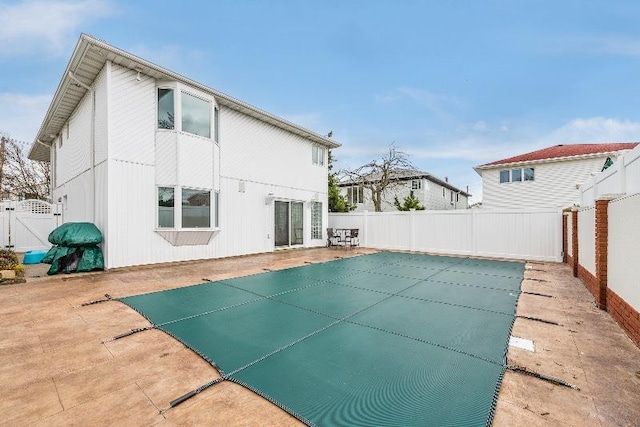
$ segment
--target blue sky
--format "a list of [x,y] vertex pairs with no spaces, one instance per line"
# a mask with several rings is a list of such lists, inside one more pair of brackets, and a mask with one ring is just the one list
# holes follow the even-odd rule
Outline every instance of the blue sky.
[[417,168],[444,177],[463,190],[468,184],[476,202],[481,199],[481,181],[472,166],[557,144],[588,142],[627,142],[640,140],[640,7],[640,1],[592,0],[395,1],[283,0],[242,1],[84,0],[0,1],[0,130],[18,139],[32,142],[81,31],[324,135],[333,129],[333,138],[344,145],[335,151],[338,168],[353,168],[384,154],[391,143],[407,153]]

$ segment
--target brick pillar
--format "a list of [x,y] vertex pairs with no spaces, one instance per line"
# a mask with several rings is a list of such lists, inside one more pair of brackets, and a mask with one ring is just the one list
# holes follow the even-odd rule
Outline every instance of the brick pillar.
[[568,234],[567,225],[567,215],[563,213],[562,220],[562,226],[563,240],[562,247],[563,259],[563,263],[567,263],[568,241],[568,237],[567,232]]
[[596,276],[598,287],[598,294],[596,303],[600,309],[606,310],[607,306],[607,269],[608,247],[608,210],[609,200],[603,199],[595,201],[596,208],[595,217],[595,226],[596,230],[595,241],[595,256]]
[[573,271],[573,276],[578,278],[578,265],[579,261],[578,252],[578,212],[575,208],[572,212],[572,253],[573,263],[572,267]]

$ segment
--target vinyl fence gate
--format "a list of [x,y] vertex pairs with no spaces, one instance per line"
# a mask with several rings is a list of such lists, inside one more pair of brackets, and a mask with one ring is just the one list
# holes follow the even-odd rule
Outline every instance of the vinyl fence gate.
[[39,200],[23,200],[21,201],[2,201],[0,207],[0,249],[10,249],[16,252],[25,252],[31,250],[48,249],[51,245],[48,241],[48,236],[50,232],[62,224],[62,205],[49,203]]

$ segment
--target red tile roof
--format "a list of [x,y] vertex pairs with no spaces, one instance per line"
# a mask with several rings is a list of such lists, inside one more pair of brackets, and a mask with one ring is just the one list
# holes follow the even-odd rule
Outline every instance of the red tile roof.
[[480,167],[522,162],[542,160],[578,156],[602,153],[608,153],[623,150],[629,150],[634,148],[640,143],[635,142],[631,143],[612,143],[590,144],[562,144],[550,147],[524,154],[496,161],[482,165]]

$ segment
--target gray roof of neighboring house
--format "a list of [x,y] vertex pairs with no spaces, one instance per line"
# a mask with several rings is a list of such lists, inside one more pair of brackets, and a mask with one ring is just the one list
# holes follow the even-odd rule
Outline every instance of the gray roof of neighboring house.
[[[434,175],[427,172],[415,170],[398,170],[393,172],[393,176],[392,180],[397,181],[405,181],[417,179],[426,179],[453,191],[464,195],[468,197],[472,195],[471,194],[454,186],[447,181],[441,179]],[[356,180],[346,180],[338,183],[338,186],[343,187],[357,185],[358,181]],[[374,182],[379,179],[377,175],[372,175],[366,179]]]
[[219,104],[241,112],[330,148],[340,147],[339,143],[237,99],[166,69],[86,34],[81,34],[79,39],[29,153],[29,159],[49,161],[49,147],[70,117],[87,91],[83,86],[91,86],[95,79],[107,60],[157,79],[175,80],[199,89],[214,96]]

